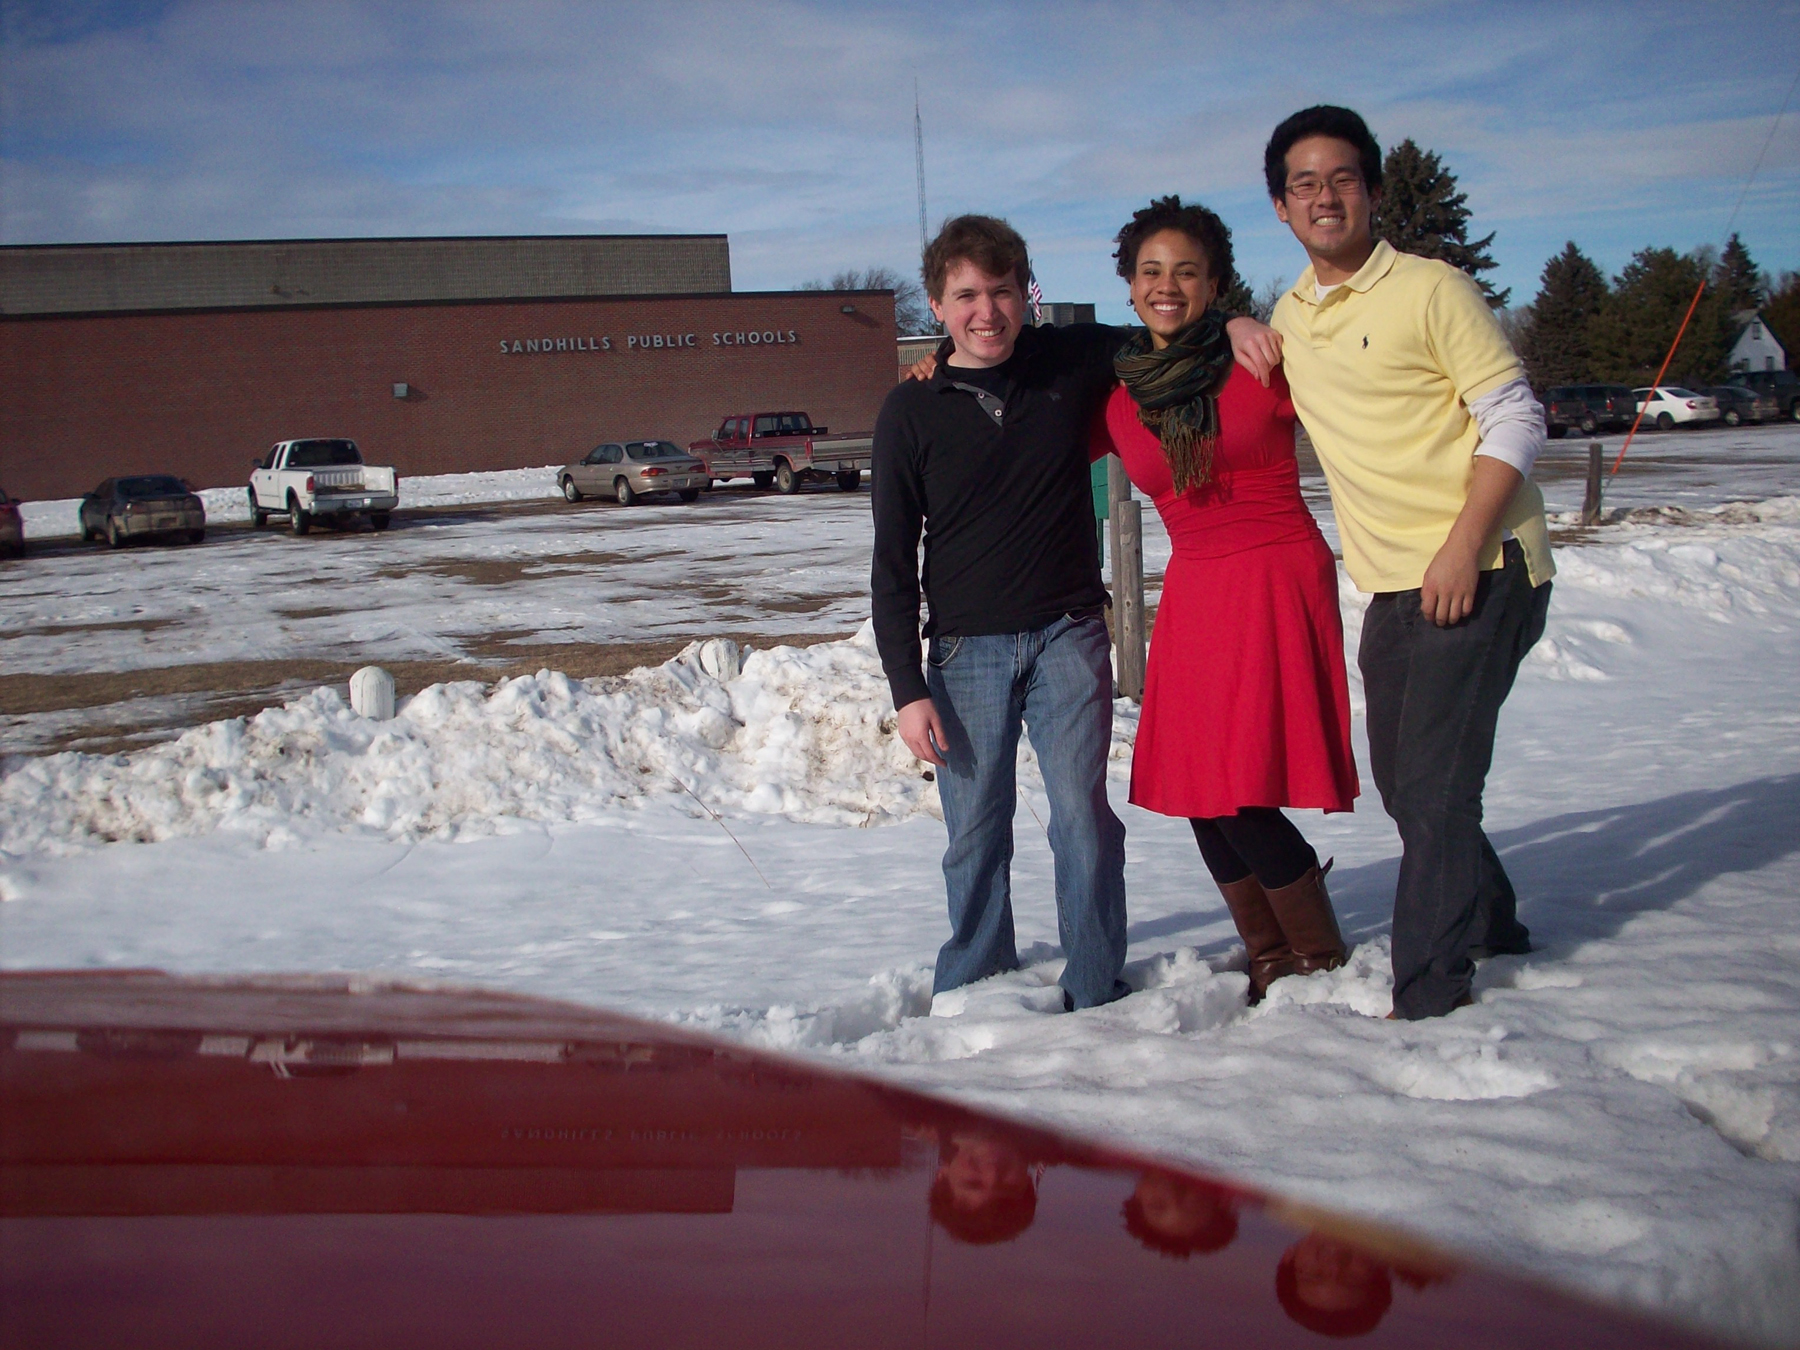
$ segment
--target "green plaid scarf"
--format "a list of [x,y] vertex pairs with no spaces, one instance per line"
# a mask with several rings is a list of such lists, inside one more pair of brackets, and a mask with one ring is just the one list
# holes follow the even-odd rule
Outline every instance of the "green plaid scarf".
[[1138,405],[1141,424],[1157,435],[1170,467],[1177,494],[1209,482],[1219,429],[1216,396],[1230,373],[1234,357],[1225,326],[1230,316],[1215,306],[1175,335],[1166,348],[1154,349],[1148,330],[1138,330],[1124,343],[1115,358],[1115,371]]

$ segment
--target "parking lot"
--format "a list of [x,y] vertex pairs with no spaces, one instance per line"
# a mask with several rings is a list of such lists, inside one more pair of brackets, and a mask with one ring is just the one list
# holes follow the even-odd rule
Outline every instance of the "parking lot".
[[[0,564],[0,737],[10,754],[73,749],[106,752],[160,739],[198,723],[255,711],[320,683],[343,684],[357,667],[377,662],[394,672],[402,695],[447,679],[491,680],[548,667],[580,677],[605,676],[664,660],[693,639],[728,635],[753,646],[809,643],[851,634],[866,619],[870,496],[825,485],[789,497],[733,483],[686,503],[563,503],[547,470],[409,480],[389,532],[292,534],[248,528],[240,489],[209,493],[209,535],[203,545],[135,545],[119,552],[54,533],[69,504],[36,504],[30,551],[22,561]],[[1800,426],[1775,425],[1640,436],[1605,499],[1610,512],[1680,513],[1739,499],[1800,494]],[[1553,512],[1573,513],[1581,506],[1588,441],[1551,441],[1537,473]],[[1153,511],[1146,511],[1146,566],[1152,607],[1168,549]],[[1304,454],[1306,497],[1334,538],[1323,478]],[[1585,534],[1565,518],[1558,535],[1567,546]],[[1622,438],[1605,438],[1608,466]]]

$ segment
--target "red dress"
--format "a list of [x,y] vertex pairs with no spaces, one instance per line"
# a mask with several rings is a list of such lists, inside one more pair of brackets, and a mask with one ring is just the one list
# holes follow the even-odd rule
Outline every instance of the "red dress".
[[1125,387],[1116,388],[1105,408],[1104,427],[1133,484],[1154,501],[1174,547],[1154,624],[1132,771],[1130,801],[1167,816],[1214,817],[1252,806],[1349,810],[1360,789],[1352,752],[1336,562],[1301,496],[1294,444],[1296,415],[1285,380],[1278,370],[1269,389],[1236,365],[1218,399],[1220,432],[1210,482],[1177,497],[1166,458]]

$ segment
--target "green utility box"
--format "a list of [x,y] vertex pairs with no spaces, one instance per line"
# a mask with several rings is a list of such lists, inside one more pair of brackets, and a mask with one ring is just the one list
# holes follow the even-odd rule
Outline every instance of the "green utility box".
[[1108,456],[1104,456],[1090,464],[1090,477],[1094,512],[1096,519],[1096,539],[1098,554],[1103,567],[1105,562],[1105,523],[1109,516],[1109,505],[1110,501]]

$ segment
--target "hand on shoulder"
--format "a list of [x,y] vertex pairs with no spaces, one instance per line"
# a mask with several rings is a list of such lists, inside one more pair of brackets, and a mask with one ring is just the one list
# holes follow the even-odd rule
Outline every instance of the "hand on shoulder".
[[1241,315],[1228,321],[1226,327],[1236,361],[1254,375],[1265,388],[1270,386],[1274,371],[1280,367],[1282,355],[1282,339],[1279,332],[1255,319]]

